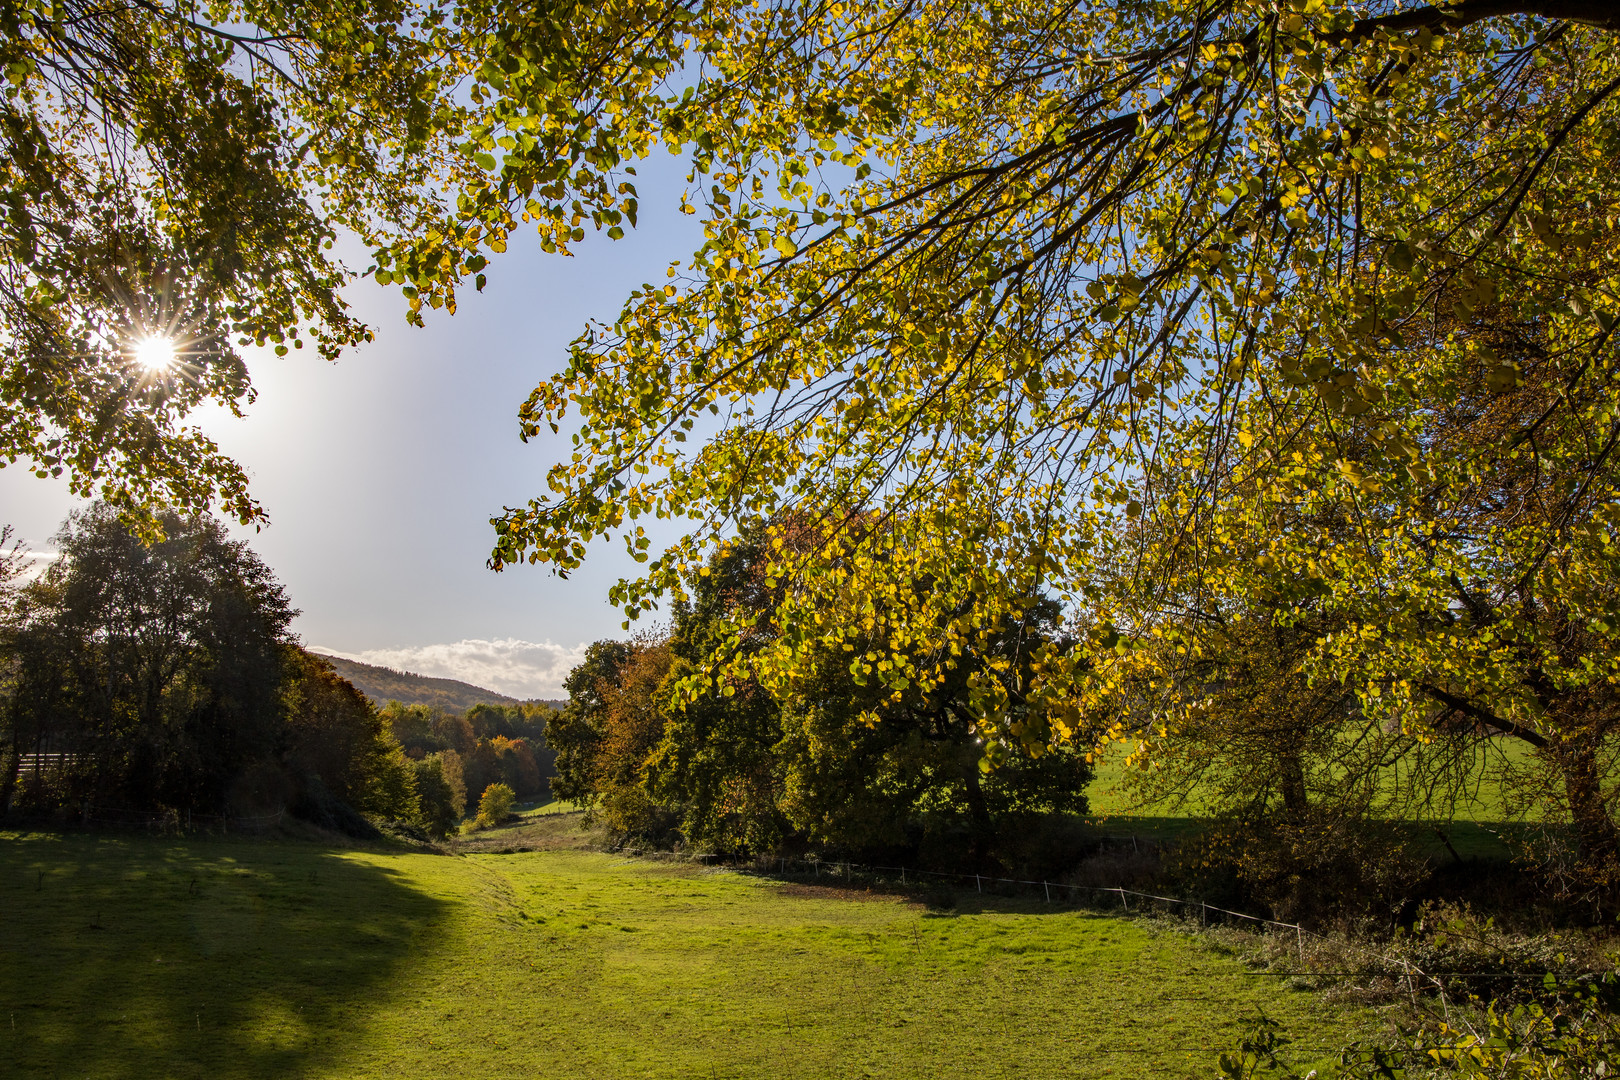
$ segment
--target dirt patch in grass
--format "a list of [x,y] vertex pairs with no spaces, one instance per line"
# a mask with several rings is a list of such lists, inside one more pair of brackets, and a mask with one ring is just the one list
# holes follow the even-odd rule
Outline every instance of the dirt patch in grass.
[[831,887],[797,882],[785,882],[778,888],[777,894],[784,897],[814,899],[829,899],[890,902],[921,907],[923,902],[908,894],[870,888]]

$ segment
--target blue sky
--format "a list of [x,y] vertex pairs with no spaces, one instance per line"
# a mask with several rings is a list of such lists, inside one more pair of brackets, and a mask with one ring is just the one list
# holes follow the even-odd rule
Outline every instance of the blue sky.
[[[564,582],[537,566],[490,572],[484,565],[492,541],[488,518],[543,492],[545,472],[568,448],[567,431],[524,444],[517,439],[516,409],[536,382],[563,366],[567,344],[591,317],[612,320],[628,292],[645,281],[662,281],[669,261],[688,257],[702,239],[697,219],[676,212],[686,169],[663,153],[638,165],[641,226],[616,243],[592,234],[575,257],[546,256],[524,236],[493,262],[484,294],[466,293],[455,317],[431,312],[426,330],[406,326],[398,292],[357,281],[346,295],[377,332],[377,341],[330,365],[306,354],[248,356],[259,397],[241,422],[217,411],[202,424],[247,470],[272,523],[260,533],[242,533],[284,582],[301,614],[294,628],[308,646],[423,673],[463,678],[517,696],[554,696],[583,643],[622,634],[620,614],[605,602],[609,585],[638,568],[621,550],[600,543],[583,569]],[[18,464],[0,471],[0,514],[37,553],[50,551],[49,537],[76,502],[60,482],[35,479]]]

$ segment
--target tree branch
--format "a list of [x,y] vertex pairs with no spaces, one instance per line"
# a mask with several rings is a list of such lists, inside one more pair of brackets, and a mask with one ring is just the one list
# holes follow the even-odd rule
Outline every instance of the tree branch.
[[1539,749],[1546,749],[1550,744],[1546,738],[1533,730],[1517,724],[1445,691],[1429,683],[1421,683],[1420,688],[1432,698],[1456,712],[1462,713],[1490,726],[1501,733],[1513,736]]
[[1439,32],[1455,30],[1487,19],[1517,15],[1527,15],[1614,30],[1620,29],[1620,7],[1611,0],[1463,0],[1457,4],[1446,6],[1427,6],[1382,16],[1358,20],[1350,29],[1326,37],[1330,41],[1341,44],[1365,40],[1380,31],[1397,34],[1425,28]]

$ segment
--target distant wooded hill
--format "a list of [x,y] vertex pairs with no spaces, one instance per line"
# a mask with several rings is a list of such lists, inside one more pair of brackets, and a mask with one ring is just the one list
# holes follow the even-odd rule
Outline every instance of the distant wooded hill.
[[[359,662],[325,654],[316,654],[332,665],[337,674],[350,682],[380,706],[391,700],[412,705],[417,704],[460,714],[477,704],[511,705],[519,703],[518,699],[453,679],[430,677]],[[535,699],[540,703],[560,708],[565,702],[558,700]]]

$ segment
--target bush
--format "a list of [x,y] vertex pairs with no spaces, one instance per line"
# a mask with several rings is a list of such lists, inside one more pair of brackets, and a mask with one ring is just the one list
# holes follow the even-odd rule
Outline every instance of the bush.
[[676,810],[657,801],[638,785],[613,785],[601,794],[598,805],[593,812],[593,818],[606,826],[610,845],[618,847],[628,843],[641,843],[657,847],[669,846],[679,839],[678,827],[680,819]]
[[[1427,1005],[1416,1022],[1400,1024],[1402,1037],[1392,1045],[1366,1047],[1355,1043],[1343,1050],[1331,1080],[1448,1080],[1457,1076],[1484,1080],[1581,1080],[1609,1076],[1620,1045],[1620,1027],[1616,1010],[1620,1003],[1620,978],[1613,972],[1566,981],[1548,974],[1536,999],[1510,1006],[1494,1000],[1482,1008]],[[1235,1053],[1223,1053],[1219,1060],[1220,1074],[1230,1080],[1309,1080],[1320,1075],[1314,1070],[1303,1078],[1283,1057],[1291,1040],[1275,1022],[1261,1016]]]
[[414,783],[420,806],[419,822],[432,837],[441,838],[446,837],[459,821],[460,814],[456,806],[452,786],[447,778],[442,760],[436,755],[414,763]]
[[990,854],[1015,877],[1038,878],[1055,877],[1076,866],[1087,852],[1095,846],[1094,832],[1079,815],[1064,813],[1011,812],[996,816]]
[[1252,821],[1233,816],[1216,822],[1207,831],[1184,839],[1168,852],[1168,886],[1232,907],[1260,905],[1282,921],[1315,923],[1369,916],[1396,910],[1417,891],[1430,868],[1411,851],[1409,831],[1400,823],[1342,816],[1334,808],[1313,809],[1293,818],[1277,813]]
[[1361,1053],[1346,1053],[1341,1080],[1370,1080],[1390,1076],[1450,1078],[1458,1075],[1478,1078],[1571,1080],[1609,1076],[1620,1045],[1620,1026],[1615,1008],[1620,1004],[1620,982],[1612,972],[1593,978],[1561,981],[1548,974],[1539,1000],[1506,1006],[1494,1001],[1480,1014],[1461,1010],[1453,1017],[1435,1011],[1403,1032],[1407,1045]]
[[497,825],[506,818],[515,802],[515,795],[511,787],[503,783],[496,783],[488,786],[481,797],[476,822],[477,827],[487,828]]

